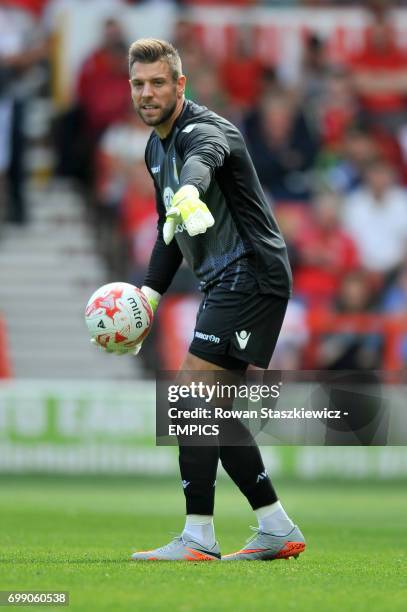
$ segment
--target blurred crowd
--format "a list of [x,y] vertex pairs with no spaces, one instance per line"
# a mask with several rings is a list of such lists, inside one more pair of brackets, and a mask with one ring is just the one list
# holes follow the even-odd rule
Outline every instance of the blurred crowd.
[[[389,367],[386,324],[407,314],[407,53],[397,42],[386,2],[369,2],[369,17],[362,48],[332,63],[326,51],[327,40],[312,31],[303,37],[301,66],[295,78],[287,76],[278,66],[263,65],[253,52],[254,28],[241,27],[235,54],[216,62],[199,44],[193,28],[180,17],[171,36],[180,53],[188,80],[187,96],[235,122],[243,132],[262,184],[285,237],[294,274],[294,291],[273,365],[280,368],[354,369]],[[130,42],[119,19],[108,17],[102,27],[99,43],[82,63],[76,80],[74,103],[54,118],[51,137],[55,155],[54,175],[76,180],[86,195],[101,250],[114,276],[141,285],[156,234],[154,190],[144,164],[144,149],[150,130],[143,125],[131,107],[128,82],[127,51]],[[0,6],[0,211],[10,222],[24,223],[27,217],[21,191],[23,137],[20,133],[26,100],[35,91],[46,92],[51,80],[50,61],[53,46],[52,5],[80,0],[3,0]],[[195,309],[196,281],[184,266],[179,272],[172,290],[183,301],[179,307]],[[349,315],[340,329],[327,325],[315,344],[314,320],[340,320]],[[400,327],[394,365],[407,363],[407,342]],[[318,0],[283,4],[325,6],[339,3]],[[253,0],[237,0],[222,4],[253,5]],[[146,350],[145,358],[153,364],[156,353]],[[209,0],[177,4],[216,4]],[[279,5],[271,0],[257,4]]]

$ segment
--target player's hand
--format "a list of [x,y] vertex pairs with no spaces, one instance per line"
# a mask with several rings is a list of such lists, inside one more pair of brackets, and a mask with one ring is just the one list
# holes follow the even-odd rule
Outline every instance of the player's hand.
[[[152,309],[154,315],[158,307],[161,296],[159,293],[147,286],[141,286],[141,290],[146,297],[149,304]],[[141,349],[143,343],[143,339],[140,343],[135,346],[131,352],[134,356],[138,355]]]
[[164,223],[163,234],[164,242],[168,245],[173,239],[177,225],[184,223],[186,230],[191,237],[200,234],[205,233],[208,228],[213,226],[215,222],[214,218],[205,203],[200,200],[198,189],[192,185],[185,185],[178,190],[173,197],[171,208],[167,211],[165,225]]
[[[130,350],[123,347],[118,346],[115,350],[108,347],[105,347],[98,343],[95,338],[91,338],[90,341],[92,345],[101,350],[110,354],[119,355],[132,355],[136,356],[140,352],[143,342],[143,340]],[[158,292],[144,285],[141,289],[154,313],[157,309],[161,296]]]
[[[92,338],[91,337],[90,341],[93,346],[104,352],[111,354],[118,355],[122,355],[129,354],[128,350],[122,349],[116,349],[116,350],[106,347],[103,346],[96,341],[96,339]],[[139,345],[137,345],[136,348],[137,349]],[[141,344],[140,342],[140,348],[141,346],[142,342]],[[138,348],[137,352],[140,350]],[[130,354],[132,353],[131,351]]]
[[91,344],[102,351],[106,353],[117,355],[119,356],[124,355],[132,355],[136,356],[142,348],[143,340],[138,344],[130,351],[124,348],[117,348],[116,350],[106,347],[104,347],[100,344],[99,344],[94,338],[90,339]]

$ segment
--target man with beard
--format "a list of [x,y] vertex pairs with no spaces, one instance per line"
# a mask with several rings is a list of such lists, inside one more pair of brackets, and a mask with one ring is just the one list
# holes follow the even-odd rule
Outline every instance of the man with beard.
[[[291,274],[284,241],[261,188],[257,175],[241,134],[230,122],[184,97],[186,78],[182,73],[181,60],[175,48],[167,42],[155,39],[141,39],[131,44],[129,56],[131,94],[135,109],[143,121],[154,128],[146,148],[146,163],[155,185],[158,216],[158,232],[143,290],[153,308],[157,308],[161,296],[168,288],[184,257],[200,282],[204,297],[198,312],[194,337],[181,369],[191,380],[201,372],[244,373],[249,364],[267,369],[282,325],[291,288]],[[182,534],[164,547],[132,554],[132,560],[219,560],[221,556],[215,537],[213,519],[216,474],[219,458],[226,471],[248,500],[258,519],[259,527],[249,544],[236,553],[224,556],[222,560],[268,560],[296,556],[306,548],[303,536],[287,515],[278,498],[265,468],[257,444],[242,424],[240,433],[246,442],[240,446],[223,444],[221,435],[217,445],[195,446],[186,444],[179,438],[179,463],[186,504],[186,522]]]

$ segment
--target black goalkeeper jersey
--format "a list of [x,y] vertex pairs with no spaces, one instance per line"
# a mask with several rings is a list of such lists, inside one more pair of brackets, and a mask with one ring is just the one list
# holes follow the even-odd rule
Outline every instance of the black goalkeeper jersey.
[[[155,183],[158,217],[158,233],[144,284],[162,294],[167,290],[184,256],[204,288],[218,281],[228,266],[250,253],[254,262],[258,287],[261,293],[274,294],[284,297],[290,297],[292,280],[285,242],[265,197],[242,135],[233,124],[209,110],[190,101],[186,101],[183,109],[167,138],[161,140],[154,130],[151,135],[146,148],[146,165]],[[166,211],[171,205],[172,196],[181,187],[186,184],[195,186],[214,217],[216,223],[203,234],[191,238],[182,223],[177,226],[175,236],[169,246],[165,245],[162,234]]]

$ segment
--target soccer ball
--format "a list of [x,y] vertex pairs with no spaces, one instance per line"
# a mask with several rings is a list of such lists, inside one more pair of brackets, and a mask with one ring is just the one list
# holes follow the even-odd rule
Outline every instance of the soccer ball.
[[115,282],[104,285],[94,292],[88,301],[85,311],[86,324],[93,340],[109,352],[124,353],[132,352],[137,345],[146,337],[150,330],[153,320],[153,312],[145,296],[140,289],[130,284],[122,282]]

